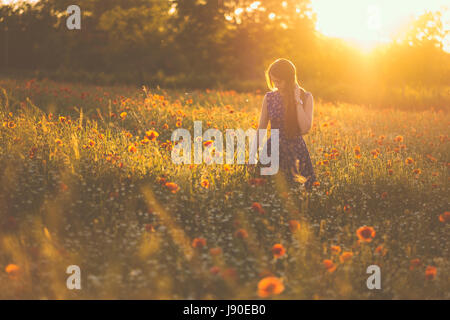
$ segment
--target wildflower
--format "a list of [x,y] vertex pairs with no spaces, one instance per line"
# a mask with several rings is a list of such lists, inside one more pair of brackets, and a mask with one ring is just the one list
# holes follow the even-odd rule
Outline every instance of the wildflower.
[[427,266],[425,273],[426,279],[430,280],[434,279],[437,273],[437,268],[433,266]]
[[5,268],[5,270],[8,275],[11,279],[15,279],[19,276],[20,270],[19,266],[18,266],[14,264],[8,264]]
[[206,189],[209,188],[209,184],[210,185],[208,180],[204,179],[203,179],[200,184],[201,184],[202,187]]
[[272,252],[275,258],[279,258],[283,256],[286,252],[286,250],[283,246],[282,244],[275,244],[272,248]]
[[410,261],[410,265],[409,269],[412,270],[413,270],[418,267],[421,266],[421,262],[420,259],[416,258]]
[[168,183],[165,183],[166,188],[167,188],[173,193],[174,193],[178,192],[180,188],[179,187],[176,183],[170,182],[166,182]]
[[337,254],[339,254],[341,251],[341,247],[337,245],[333,246],[331,246],[331,249],[330,247],[332,253]]
[[235,237],[241,239],[246,239],[248,236],[248,232],[244,229],[240,229],[235,232]]
[[439,221],[443,223],[448,223],[450,220],[450,212],[448,211],[445,212],[439,216]]
[[289,224],[290,231],[294,233],[295,232],[299,230],[300,228],[300,223],[296,220],[291,220],[290,219]]
[[281,280],[282,279],[276,278],[278,277],[268,276],[270,277],[266,277],[259,281],[258,286],[258,293],[259,297],[263,298],[268,297],[274,295],[278,295],[284,291],[284,286]]
[[253,210],[261,214],[264,214],[265,212],[265,211],[262,207],[260,203],[256,202],[254,202],[251,207],[252,207]]
[[394,142],[403,142],[403,136],[399,135],[394,138]]
[[385,249],[383,245],[379,245],[375,250],[375,253],[379,254],[383,256],[385,256],[387,252],[387,251],[386,247]]
[[195,238],[192,243],[192,247],[195,248],[202,248],[206,246],[206,239],[202,238]]
[[356,146],[354,149],[355,156],[357,159],[361,158],[362,154],[361,156],[361,151],[359,146]]
[[151,130],[150,131],[146,131],[146,137],[151,141],[155,141],[158,137],[159,135],[160,134],[155,131]]
[[12,129],[16,127],[16,125],[13,121],[9,121],[7,124],[7,127],[10,129]]
[[414,163],[414,159],[410,157],[409,157],[405,160],[405,164],[409,165],[410,164]]
[[203,142],[203,146],[208,147],[212,145],[213,144],[213,140],[208,140]]
[[325,259],[324,261],[323,259],[323,263],[324,267],[328,270],[327,271],[331,273],[335,271],[337,267],[336,266],[333,262],[333,261],[329,259]]
[[126,112],[122,112],[121,114],[120,112],[120,117],[123,121],[127,116],[127,113]]
[[364,242],[371,242],[375,236],[376,233],[373,227],[363,226],[364,227],[360,227],[356,232],[357,235],[359,239],[360,240]]
[[128,151],[131,153],[135,153],[137,152],[137,148],[133,145],[131,145],[128,147]]
[[343,263],[349,260],[353,257],[353,252],[349,251],[345,251],[340,255],[339,259],[341,263]]
[[60,185],[60,189],[62,192],[66,192],[69,188],[66,184],[62,183]]

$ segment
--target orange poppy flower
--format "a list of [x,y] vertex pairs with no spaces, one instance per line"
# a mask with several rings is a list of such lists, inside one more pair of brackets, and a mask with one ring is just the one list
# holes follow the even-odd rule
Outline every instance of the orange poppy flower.
[[353,257],[353,252],[349,251],[344,251],[340,256],[339,258],[341,263],[343,263],[349,260]]
[[341,247],[337,245],[333,246],[331,246],[331,249],[330,247],[332,253],[337,254],[339,254],[341,251]]
[[291,231],[291,232],[295,232],[299,230],[300,228],[300,223],[296,220],[290,220],[289,223],[289,227]]
[[263,298],[271,296],[281,294],[284,290],[284,286],[281,280],[282,279],[276,278],[278,277],[268,276],[270,277],[266,277],[259,281],[258,286],[258,293],[259,297]]
[[375,236],[376,233],[373,227],[363,226],[364,227],[360,227],[356,232],[357,235],[360,241],[367,242],[371,242]]
[[355,146],[354,150],[355,156],[357,159],[361,158],[361,155],[362,157],[361,151],[359,146]]
[[279,258],[283,256],[286,252],[286,250],[283,246],[282,244],[275,244],[272,248],[272,252],[275,258]]
[[329,259],[325,259],[324,261],[323,259],[323,263],[324,267],[328,270],[327,271],[331,273],[335,271],[337,267],[336,266],[333,262],[333,261]]
[[265,211],[262,207],[260,203],[256,202],[254,202],[251,207],[252,207],[253,210],[261,214],[264,214],[265,212]]
[[450,220],[450,212],[448,211],[445,212],[439,216],[439,221],[443,223],[448,223]]
[[192,247],[197,248],[202,248],[206,246],[206,239],[202,238],[195,238],[192,243]]
[[19,276],[20,270],[19,266],[18,266],[14,264],[8,264],[5,268],[5,270],[8,275],[11,279],[15,279]]
[[405,164],[409,165],[410,164],[414,163],[414,159],[410,157],[409,157],[405,160]]
[[248,232],[244,229],[240,229],[235,232],[235,237],[237,238],[244,239],[248,237]]
[[167,188],[173,193],[174,193],[178,192],[180,188],[179,187],[176,183],[170,182],[166,182],[168,183],[165,183],[166,188]]
[[437,268],[433,266],[427,266],[425,273],[426,279],[430,280],[434,279],[437,273]]
[[379,254],[383,256],[385,256],[387,252],[387,250],[383,245],[379,245],[375,250],[375,253]]
[[410,268],[408,269],[413,270],[418,267],[421,266],[421,262],[420,259],[416,258],[410,261]]

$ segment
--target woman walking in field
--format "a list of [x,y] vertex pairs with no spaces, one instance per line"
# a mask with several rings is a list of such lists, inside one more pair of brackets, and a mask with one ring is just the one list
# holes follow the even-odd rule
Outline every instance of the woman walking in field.
[[[286,59],[281,58],[274,61],[266,71],[266,79],[268,86],[271,91],[266,93],[264,97],[262,107],[258,129],[266,129],[270,120],[271,125],[271,129],[279,129],[279,170],[285,177],[288,182],[299,182],[304,183],[306,190],[310,191],[313,184],[316,180],[314,171],[308,150],[302,135],[307,134],[312,127],[313,117],[313,98],[311,94],[298,85],[295,66],[292,62]],[[265,151],[270,157],[271,143],[270,137],[264,147]]]

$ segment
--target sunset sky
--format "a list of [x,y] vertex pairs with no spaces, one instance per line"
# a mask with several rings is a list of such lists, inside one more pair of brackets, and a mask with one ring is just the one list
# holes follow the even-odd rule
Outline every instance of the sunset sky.
[[[443,12],[443,16],[442,20],[447,30],[450,30],[450,8],[448,0],[340,0],[312,0],[312,6],[317,15],[317,29],[321,32],[329,36],[343,38],[355,42],[364,48],[369,49],[379,43],[389,42],[393,33],[400,29],[413,19],[426,11],[439,11]],[[450,52],[450,39],[448,36],[444,44],[446,52]]]
[[[448,0],[338,0],[311,0],[312,6],[317,15],[317,30],[328,36],[345,39],[352,42],[365,50],[369,50],[381,43],[385,43],[391,41],[392,35],[413,19],[428,10],[435,11],[440,10],[443,14],[443,22],[446,29],[450,31],[450,6]],[[444,49],[450,53],[450,34],[444,41]],[[7,3],[16,2],[16,0],[0,0],[0,2]],[[283,1],[280,1],[280,5],[283,5]],[[32,2],[38,0],[28,0]]]

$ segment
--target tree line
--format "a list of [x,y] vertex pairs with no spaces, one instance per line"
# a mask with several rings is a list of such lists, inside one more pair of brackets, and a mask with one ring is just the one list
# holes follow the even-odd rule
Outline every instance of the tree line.
[[82,9],[82,30],[68,30],[66,26],[67,7],[73,4],[73,0],[41,0],[32,4],[25,2],[14,5],[0,5],[0,61],[3,71],[18,71],[35,70],[73,74],[79,72],[116,75],[113,79],[142,83],[149,79],[173,79],[174,83],[190,87],[211,87],[219,83],[236,84],[249,82],[264,86],[264,69],[276,58],[285,57],[293,61],[297,67],[299,80],[311,86],[365,85],[369,88],[382,84],[395,86],[418,85],[430,87],[438,85],[448,85],[450,81],[450,55],[442,49],[442,39],[447,35],[439,12],[428,12],[415,21],[401,38],[368,54],[363,53],[340,40],[324,36],[315,30],[316,17],[310,6],[310,0],[286,0],[282,6],[278,0],[171,0],[78,0],[76,4]]

